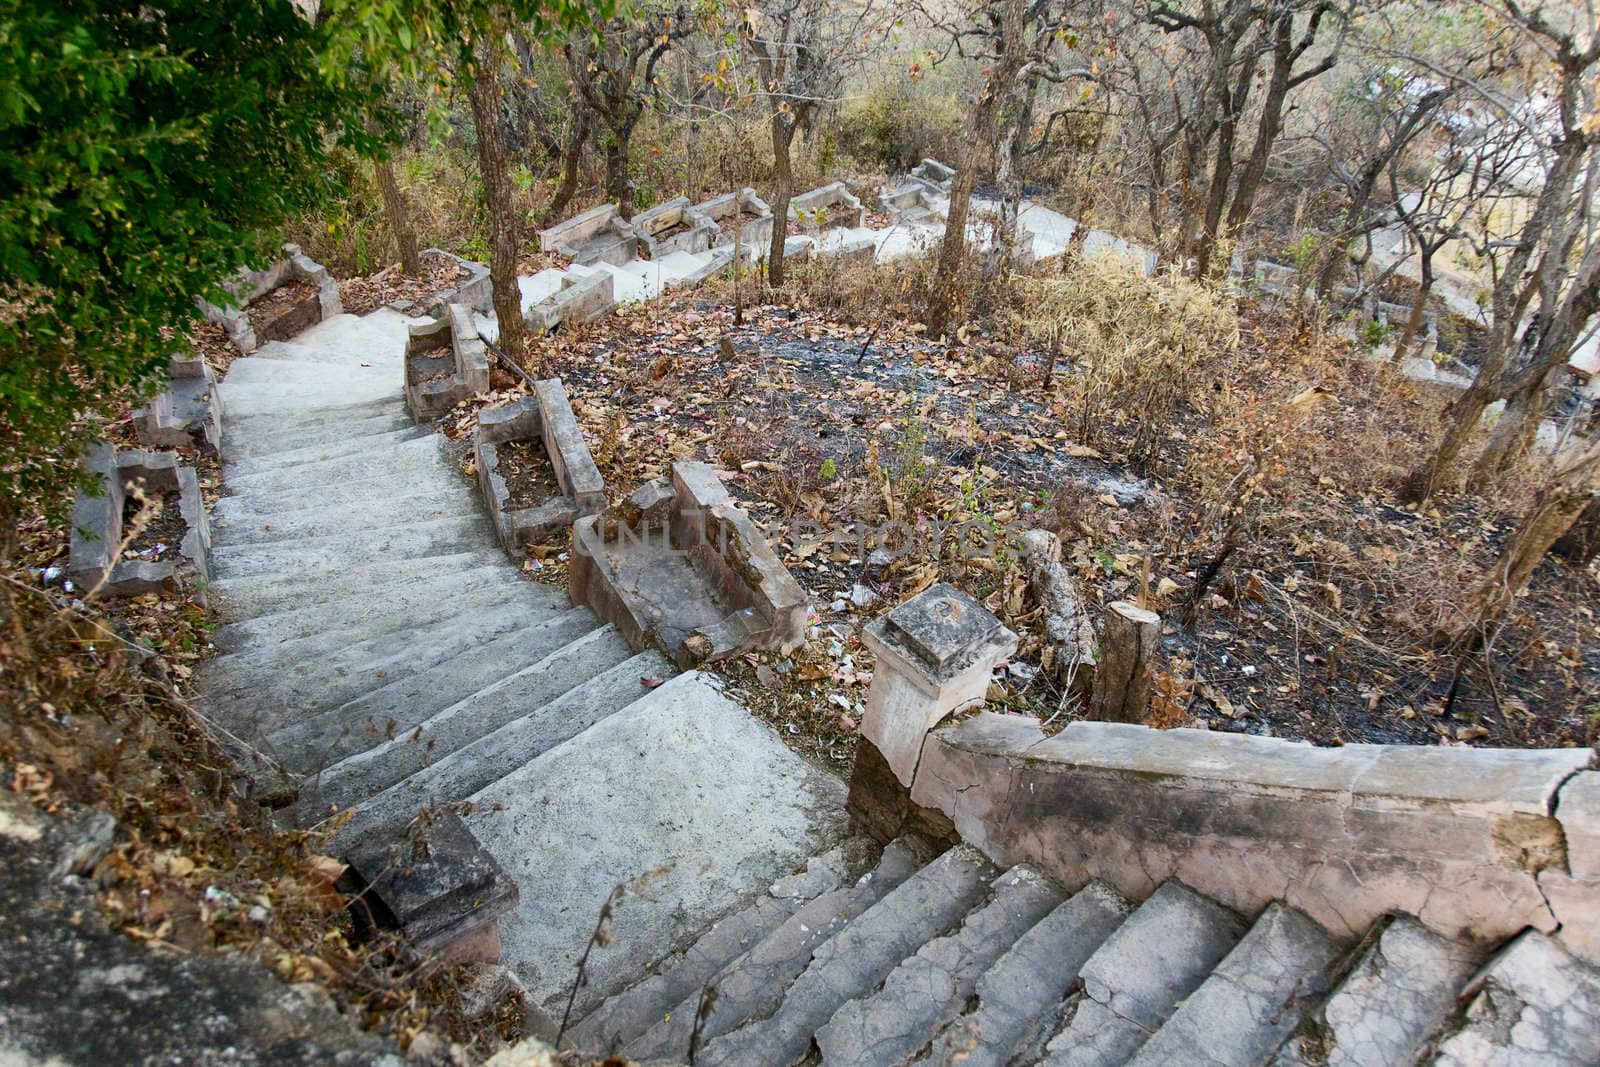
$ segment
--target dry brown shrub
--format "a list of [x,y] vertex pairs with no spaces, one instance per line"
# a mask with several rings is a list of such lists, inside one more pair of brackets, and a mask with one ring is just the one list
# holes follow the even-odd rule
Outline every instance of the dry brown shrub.
[[1069,360],[1076,372],[1061,380],[1068,404],[1077,414],[1076,436],[1082,441],[1122,453],[1137,465],[1147,465],[1158,452],[1177,406],[1194,397],[1203,367],[1231,356],[1239,340],[1238,314],[1232,298],[1175,272],[1146,276],[1132,263],[1115,257],[1079,261],[1064,275],[1030,280],[1022,290],[1024,332],[1047,347],[1051,358]]

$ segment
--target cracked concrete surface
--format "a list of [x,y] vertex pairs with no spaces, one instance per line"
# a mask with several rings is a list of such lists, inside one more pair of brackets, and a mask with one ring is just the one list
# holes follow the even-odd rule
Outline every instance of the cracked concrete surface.
[[1531,930],[1518,937],[1481,971],[1465,992],[1470,996],[1461,1025],[1441,1043],[1434,1067],[1522,1067],[1527,1064],[1572,1067],[1600,1062],[1600,976],[1577,961],[1551,938]]
[[942,1021],[955,1011],[973,991],[980,975],[1021,935],[1063,901],[1055,888],[1032,868],[1016,867],[995,880],[989,902],[969,913],[958,929],[925,945],[893,971],[874,995],[844,1004],[815,1035],[824,1065],[839,1067],[897,1062],[924,1046]]

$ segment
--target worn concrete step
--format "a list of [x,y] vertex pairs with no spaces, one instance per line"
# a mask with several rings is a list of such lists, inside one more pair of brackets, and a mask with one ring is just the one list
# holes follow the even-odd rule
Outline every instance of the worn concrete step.
[[813,1036],[844,1003],[874,989],[923,944],[949,930],[983,896],[996,872],[975,850],[962,845],[933,861],[817,948],[808,967],[792,982],[778,1008],[768,1017],[751,1022],[709,1043],[695,1062],[713,1067],[752,1064],[788,1065],[800,1062],[812,1050]]
[[343,847],[384,826],[404,823],[423,809],[466,801],[552,749],[649,694],[641,678],[663,678],[671,669],[670,661],[653,649],[632,657],[474,741],[356,805],[352,817],[338,829],[335,840]]
[[[418,482],[397,490],[390,479],[382,478],[336,486],[280,492],[221,497],[211,506],[214,526],[277,527],[279,520],[315,519],[317,512],[344,519],[346,531],[368,525],[387,525],[421,514],[418,509],[432,510],[447,506],[455,507],[473,498],[468,484],[442,486],[436,483]],[[354,498],[346,492],[350,485],[364,486],[370,481],[372,492],[363,498]]]
[[[508,744],[517,738],[499,733],[502,726],[537,714],[551,736],[560,741],[588,725],[586,711],[599,710],[614,690],[626,697],[614,706],[621,707],[642,693],[639,678],[632,678],[632,686],[603,684],[609,673],[635,660],[625,640],[610,625],[597,627],[557,647],[538,660],[416,723],[395,719],[395,738],[368,748],[355,741],[331,745],[330,756],[349,751],[319,775],[314,788],[302,789],[302,801],[309,801],[327,811],[352,807],[415,775],[424,775],[447,757],[492,734],[497,744]],[[554,702],[582,688],[578,701]],[[329,748],[326,739],[317,738],[317,748]],[[490,761],[500,758],[499,752],[490,754]],[[655,664],[634,663],[642,669]],[[538,747],[541,752],[555,742]],[[286,749],[281,738],[275,743]]]
[[472,797],[468,825],[521,889],[520,904],[500,922],[504,961],[522,978],[536,1004],[558,1017],[572,987],[576,963],[593,932],[598,913],[613,885],[624,884],[623,899],[614,906],[610,928],[614,941],[588,958],[587,983],[576,995],[578,1017],[637,978],[651,962],[668,956],[749,896],[845,836],[844,783],[790,751],[744,709],[721,695],[708,677],[693,671],[678,676]]
[[1431,1038],[1443,1031],[1456,1004],[1457,995],[1476,967],[1478,952],[1433,933],[1411,916],[1396,917],[1368,948],[1325,1003],[1320,1017],[1307,1033],[1297,1034],[1286,1043],[1274,1062],[1282,1067],[1361,1067],[1372,1064],[1413,1064]]
[[896,968],[875,992],[844,1004],[814,1036],[825,1067],[875,1067],[902,1062],[923,1049],[942,1025],[961,1011],[981,976],[1024,933],[1064,900],[1054,885],[1033,868],[1018,865],[994,880],[988,899],[968,913],[958,928],[925,944]]
[[309,442],[299,447],[280,450],[259,458],[234,460],[226,465],[226,476],[230,483],[257,473],[295,468],[305,465],[370,454],[383,454],[389,449],[407,442],[433,436],[430,429],[413,425],[366,435],[345,434],[335,439]]
[[269,359],[244,358],[234,362],[218,388],[224,400],[224,409],[237,418],[264,415],[299,413],[321,408],[341,408],[393,398],[402,394],[402,383],[396,368],[391,366],[359,367],[299,364]]
[[1329,971],[1340,952],[1336,940],[1306,915],[1281,903],[1272,903],[1233,950],[1142,1047],[1131,1062],[1134,1067],[1168,1067],[1203,1049],[1207,1063],[1222,1067],[1255,1067],[1269,1059],[1298,1025],[1307,1006],[1316,1003],[1327,990]]
[[1553,939],[1530,928],[1507,944],[1471,981],[1461,995],[1467,1006],[1454,1030],[1440,1043],[1433,1067],[1518,1067],[1535,1063],[1558,1067],[1575,1067],[1600,1063],[1600,971],[1575,958]]
[[[347,724],[355,724],[371,744],[386,743],[390,736],[402,736],[401,721],[420,722],[504,678],[511,665],[536,661],[547,653],[548,631],[532,628],[511,630],[493,636],[473,649],[471,655],[460,655],[425,664],[418,670],[403,673],[334,707],[312,711],[303,718],[282,723],[276,731],[291,748],[303,744],[306,737],[339,737]],[[326,816],[326,810],[310,806],[316,793],[307,791],[307,814],[295,824],[305,826]],[[314,754],[308,765],[316,771],[339,761]],[[262,738],[265,747],[276,743]]]
[[441,440],[434,434],[422,434],[382,449],[340,456],[283,467],[269,466],[251,473],[224,472],[230,490],[236,495],[318,486],[384,475],[393,477],[395,489],[404,487],[410,478],[435,477],[441,472],[451,474],[454,468],[445,455]]
[[423,321],[386,308],[379,308],[362,315],[344,313],[324,319],[295,336],[294,341],[303,344],[354,349],[371,352],[376,358],[394,354],[402,349],[407,338],[409,325]]
[[263,345],[251,354],[251,358],[276,360],[310,364],[339,364],[386,366],[392,367],[397,375],[402,371],[403,359],[399,349],[381,353],[322,340],[304,341],[305,334],[291,341],[274,341]]
[[378,591],[447,582],[446,589],[455,587],[449,580],[495,563],[504,575],[504,554],[496,548],[453,552],[439,556],[379,562],[351,568],[333,574],[287,575],[273,574],[218,580],[208,590],[220,617],[232,622],[322,604],[373,596]]
[[[597,628],[599,622],[587,609],[568,607],[559,613],[541,610],[532,612],[495,605],[467,614],[390,632],[366,644],[362,651],[373,662],[395,662],[405,655],[406,642],[421,636],[449,645],[464,634],[477,644],[494,640],[498,634],[514,630],[521,636],[516,645],[518,652],[537,661]],[[268,734],[276,755],[291,767],[303,771],[320,770],[348,756],[411,730],[429,715],[420,702],[382,718],[351,716],[345,702],[302,708],[290,719],[276,721]],[[354,700],[374,689],[385,688],[400,678],[417,672],[403,660],[394,670],[386,670],[382,679],[355,694]],[[501,671],[514,670],[516,661],[501,661]],[[293,679],[299,676],[298,665],[289,672]],[[318,663],[309,674],[325,670]],[[419,658],[429,654],[417,649]]]
[[289,578],[336,574],[352,567],[388,560],[429,557],[485,549],[498,543],[486,517],[470,515],[425,520],[408,525],[376,528],[366,537],[343,536],[308,539],[297,542],[220,546],[213,556],[214,572],[218,581],[261,575],[282,575]]
[[1179,1003],[1202,984],[1215,966],[1235,946],[1245,929],[1238,916],[1175,881],[1162,884],[1085,963],[1080,972],[1082,988],[1063,1004],[1064,1024],[1048,1044],[1045,1062],[1050,1067],[1098,1067],[1126,1063],[1173,1012]]
[[974,1004],[964,1015],[948,1024],[918,1062],[942,1065],[959,1063],[966,1067],[1000,1067],[1015,1062],[1033,1062],[1055,1029],[1059,1007],[1078,976],[1082,966],[1124,920],[1130,909],[1118,893],[1102,883],[1090,883],[1023,934],[977,981]]
[[[701,1029],[705,1042],[732,1031],[750,1020],[770,1016],[778,1007],[791,983],[808,967],[818,946],[856,919],[924,865],[923,849],[909,840],[895,840],[885,847],[875,867],[852,883],[827,892],[801,906],[772,931],[718,969],[707,983],[717,991],[717,998]],[[623,1033],[625,1054],[632,1060],[669,1060],[686,1055],[700,998],[700,987],[684,993],[637,1036]],[[601,1031],[604,1041],[579,1047],[609,1047],[612,1032]]]
[[808,860],[803,871],[775,881],[736,912],[715,923],[686,948],[657,963],[648,976],[604,1002],[569,1029],[567,1046],[599,1055],[620,1055],[624,1045],[660,1022],[670,1021],[679,1003],[693,999],[697,1005],[702,992],[722,969],[751,949],[802,908],[819,897],[849,886],[870,873],[871,864],[878,860],[881,850],[867,837],[854,837],[837,847]]
[[[244,738],[263,737],[292,723],[311,719],[326,709],[335,708],[445,660],[468,654],[500,635],[539,626],[546,616],[514,603],[498,609],[476,612],[382,635],[370,641],[338,646],[319,655],[297,646],[280,659],[243,659],[235,664],[231,655],[207,662],[200,675],[210,698],[208,705],[227,727]],[[353,729],[363,728],[363,720],[349,720]]]
[[213,642],[222,653],[255,653],[266,656],[275,647],[291,641],[318,638],[318,647],[326,647],[329,635],[337,635],[340,642],[350,642],[462,613],[508,603],[523,602],[556,611],[564,609],[566,597],[552,587],[536,586],[509,576],[503,567],[495,571],[480,567],[465,574],[445,574],[430,582],[402,585],[391,593],[320,602],[220,626],[212,633]]
[[394,396],[371,402],[336,408],[320,408],[306,413],[242,417],[224,410],[225,456],[229,459],[255,458],[315,443],[328,443],[406,428],[416,424],[405,407],[403,396]]
[[436,471],[420,476],[397,480],[391,472],[329,484],[288,487],[269,491],[257,488],[227,499],[242,502],[231,506],[230,514],[248,514],[269,522],[273,515],[294,513],[311,508],[351,507],[357,519],[370,507],[375,518],[381,518],[393,502],[419,492],[466,501],[475,500],[470,483],[457,471]]
[[[378,532],[423,522],[463,516],[474,502],[469,492],[452,490],[442,493],[435,487],[430,491],[379,499],[358,507],[348,504],[303,507],[295,510],[255,515],[239,506],[213,512],[213,543],[217,551],[233,547],[336,538],[367,538]],[[218,503],[241,499],[229,497]]]

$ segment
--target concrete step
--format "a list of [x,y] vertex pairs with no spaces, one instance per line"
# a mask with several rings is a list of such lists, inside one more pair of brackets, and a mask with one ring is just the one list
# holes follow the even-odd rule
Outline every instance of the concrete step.
[[660,1021],[670,1020],[678,1003],[693,1000],[697,1007],[701,992],[723,968],[749,950],[810,901],[855,882],[879,851],[869,839],[858,837],[807,861],[804,870],[780,879],[734,913],[709,927],[691,946],[658,963],[649,976],[607,1000],[569,1029],[566,1045],[597,1055],[619,1056],[624,1045]]
[[[212,712],[238,736],[263,738],[296,722],[312,720],[318,712],[339,706],[435,664],[473,651],[501,634],[539,626],[546,616],[521,604],[512,604],[387,633],[370,640],[327,648],[327,640],[321,638],[322,652],[301,642],[287,642],[279,656],[258,657],[253,653],[223,656],[206,664],[200,673]],[[364,727],[361,720],[346,720],[354,730]]]
[[423,427],[414,425],[363,436],[342,434],[336,438],[318,442],[309,442],[299,447],[280,450],[259,458],[233,460],[226,465],[226,475],[231,485],[235,480],[267,471],[283,470],[304,465],[366,455],[382,455],[395,446],[432,436],[431,431]]
[[978,852],[963,845],[934,860],[817,948],[808,967],[792,982],[775,1012],[712,1041],[695,1060],[697,1064],[734,1067],[761,1062],[775,1067],[799,1063],[812,1050],[813,1036],[848,1001],[872,991],[921,946],[952,928],[985,893],[996,872]]
[[506,603],[522,601],[559,610],[567,599],[551,587],[537,587],[507,575],[504,569],[479,568],[466,574],[447,573],[430,582],[403,585],[381,597],[371,595],[335,601],[325,601],[220,626],[213,634],[213,642],[221,652],[264,652],[290,641],[319,638],[326,644],[326,635],[337,634],[341,641],[357,640],[454,615]]
[[1273,1062],[1281,1067],[1357,1067],[1362,1064],[1413,1064],[1431,1039],[1443,1031],[1456,1004],[1457,995],[1476,967],[1479,953],[1433,933],[1409,916],[1397,916],[1371,944],[1325,1004],[1311,1033],[1292,1037]]
[[1080,973],[1082,989],[1068,998],[1063,1007],[1064,1024],[1048,1043],[1045,1063],[1051,1067],[1096,1067],[1126,1063],[1173,1012],[1178,1004],[1199,986],[1239,940],[1245,926],[1237,916],[1175,881],[1162,884],[1085,963]]
[[247,357],[235,361],[218,387],[224,399],[224,409],[236,418],[275,414],[303,413],[322,408],[343,408],[358,404],[373,403],[402,395],[402,380],[395,366],[359,366],[291,363],[282,360]]
[[1329,934],[1303,913],[1278,902],[1267,908],[1235,948],[1142,1047],[1131,1062],[1134,1067],[1161,1067],[1182,1061],[1197,1049],[1204,1049],[1207,1062],[1222,1067],[1253,1067],[1267,1061],[1299,1024],[1307,1006],[1316,1003],[1327,990],[1328,973],[1339,953],[1339,946]]
[[237,473],[226,468],[224,473],[230,489],[234,495],[317,486],[385,475],[392,477],[396,488],[404,487],[409,479],[453,472],[453,465],[447,461],[440,439],[435,435],[430,434],[411,438],[383,449],[338,456],[282,467],[270,466],[266,469]]
[[[439,766],[448,757],[492,736],[496,747],[483,763],[486,768],[506,758],[514,741],[537,748],[535,755],[587,727],[610,702],[613,712],[643,693],[638,676],[631,679],[632,686],[622,685],[629,664],[648,673],[659,665],[640,661],[611,626],[599,626],[558,647],[530,664],[413,725],[397,720],[394,739],[346,755],[319,775],[314,787],[301,792],[324,811],[348,809],[416,775],[416,786],[428,788],[436,776],[453,777]],[[529,738],[535,723],[506,734],[501,728],[536,717],[541,737]],[[460,794],[468,795],[502,775],[494,774]],[[346,746],[335,746],[335,755]]]
[[498,564],[503,574],[504,554],[497,548],[462,551],[432,557],[386,561],[348,568],[336,574],[284,575],[264,575],[215,581],[209,591],[220,617],[234,622],[326,603],[373,596],[376,591],[445,582],[444,588],[455,588],[452,579],[491,564]]
[[280,542],[219,546],[212,559],[217,582],[259,575],[281,575],[287,578],[337,574],[354,567],[386,560],[415,559],[489,548],[498,543],[487,519],[478,515],[463,515],[363,531],[371,536],[331,536],[288,543]]
[[225,410],[223,420],[228,458],[249,458],[320,442],[334,442],[405,428],[416,424],[405,407],[403,396],[395,396],[373,402],[337,408],[323,408],[297,415],[274,415],[241,417]]
[[213,507],[213,544],[220,549],[246,545],[258,545],[342,537],[368,537],[374,531],[459,516],[474,501],[464,486],[441,493],[437,485],[411,493],[379,498],[360,504],[314,504],[290,510],[262,513],[251,513],[245,504],[229,504],[254,498],[224,497]]
[[[791,983],[807,968],[818,946],[861,915],[918,870],[924,864],[924,853],[912,842],[898,839],[885,847],[875,867],[854,882],[824,893],[800,907],[769,933],[718,969],[708,982],[717,992],[716,1000],[701,1029],[704,1042],[734,1030],[751,1019],[764,1018],[776,1011]],[[623,1033],[625,1055],[634,1060],[669,1060],[686,1054],[700,997],[700,984],[667,1006],[647,1029],[635,1036]],[[579,1046],[586,1049],[610,1047],[611,1032],[600,1031],[603,1041]]]
[[[332,707],[308,708],[292,719],[275,726],[268,735],[276,754],[292,767],[303,772],[319,771],[349,756],[383,743],[387,738],[407,735],[430,716],[419,703],[384,717],[352,716],[342,702]],[[569,608],[562,612],[511,610],[496,606],[429,625],[428,629],[410,628],[374,640],[365,650],[385,662],[402,653],[401,642],[421,632],[448,641],[464,631],[478,637],[463,622],[475,627],[482,621],[492,627],[488,641],[496,634],[515,628],[520,638],[516,646],[520,654],[540,660],[593,631],[599,623],[586,608]],[[393,682],[388,671],[382,681],[368,689],[385,688]],[[517,661],[500,661],[501,670],[513,670]]]
[[1064,900],[1053,884],[1032,868],[1019,865],[994,880],[988,900],[968,913],[958,929],[924,944],[890,974],[879,989],[842,1006],[815,1035],[824,1067],[870,1067],[901,1062],[921,1050],[942,1025],[961,1012],[982,974],[1030,928]]
[[465,801],[542,755],[638,700],[649,691],[641,679],[667,677],[672,666],[661,653],[651,650],[634,656],[442,758],[355,806],[353,816],[337,830],[335,841],[342,846],[384,826],[402,824],[422,810]]
[[1473,978],[1462,994],[1467,1006],[1459,1022],[1439,1046],[1433,1067],[1517,1067],[1531,1063],[1576,1067],[1600,1062],[1600,971],[1571,956],[1556,940],[1530,929],[1511,941]]
[[586,985],[577,992],[577,1018],[637,978],[651,962],[668,956],[750,896],[845,836],[844,784],[783,746],[761,722],[719,693],[706,676],[693,672],[679,675],[472,797],[468,825],[521,889],[520,904],[499,922],[505,961],[523,980],[536,1004],[558,1018],[573,984],[576,966],[612,887],[623,884],[622,899],[614,904],[610,928],[614,941],[589,955]]
[[303,344],[371,351],[375,356],[393,352],[403,345],[408,335],[408,325],[421,321],[385,308],[380,308],[363,315],[344,313],[325,319],[301,332],[293,340]]
[[400,347],[391,352],[378,352],[320,343],[310,343],[297,339],[293,341],[272,341],[258,348],[249,358],[277,360],[290,363],[367,366],[389,366],[398,373],[404,362]]
[[948,1023],[919,1062],[938,1064],[962,1063],[965,1067],[1001,1067],[1012,1062],[1033,1062],[1054,1030],[1060,1006],[1085,963],[1123,921],[1130,909],[1118,893],[1102,883],[1090,883],[1028,930],[979,978],[975,991],[976,1002],[964,1015]]
[[[456,471],[435,469],[421,476],[402,480],[399,484],[391,472],[328,484],[298,486],[269,490],[255,488],[224,500],[238,499],[239,503],[229,505],[229,514],[249,514],[265,522],[271,521],[270,516],[302,511],[311,508],[347,506],[359,513],[369,508],[376,520],[394,513],[393,501],[423,493],[441,495],[453,492],[458,499],[472,499],[471,484]],[[441,475],[448,477],[450,481],[441,481]]]

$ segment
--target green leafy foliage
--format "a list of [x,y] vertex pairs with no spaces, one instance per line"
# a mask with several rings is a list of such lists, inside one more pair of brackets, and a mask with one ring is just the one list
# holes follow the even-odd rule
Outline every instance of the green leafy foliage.
[[326,33],[303,20],[286,0],[169,0],[158,8],[106,0],[0,0],[0,513],[63,475],[60,469],[107,405],[127,402],[152,384],[183,327],[196,316],[195,297],[226,301],[219,285],[241,266],[268,260],[276,226],[318,201],[327,153],[340,141],[371,149],[385,111],[374,79],[360,76],[331,83],[320,75]]

